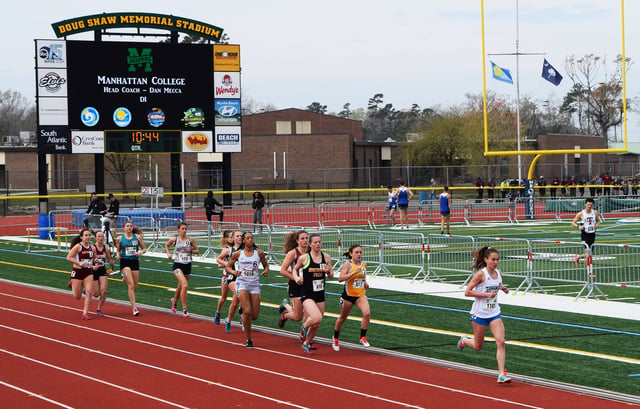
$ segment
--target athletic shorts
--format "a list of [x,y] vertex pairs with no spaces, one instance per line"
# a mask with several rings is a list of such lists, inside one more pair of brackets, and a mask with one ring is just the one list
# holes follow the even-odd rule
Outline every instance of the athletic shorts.
[[441,212],[441,216],[450,216],[450,211],[448,212]]
[[101,267],[96,270],[93,270],[93,280],[95,281],[99,280],[100,277],[105,276],[107,275],[105,267]]
[[238,279],[236,282],[236,290],[238,293],[243,290],[247,291],[251,294],[260,294],[260,284],[259,280],[252,280]]
[[582,231],[581,235],[581,239],[588,247],[592,247],[595,241],[595,238],[596,234],[594,233],[587,233],[583,231]]
[[497,319],[498,319],[502,318],[500,314],[496,315],[496,316],[488,318],[481,318],[474,315],[471,315],[470,320],[480,325],[487,326],[489,325],[489,323]]
[[71,275],[71,279],[75,279],[82,280],[89,276],[92,276],[93,272],[90,268],[83,268],[78,270],[74,269],[72,270]]
[[293,280],[289,280],[288,287],[288,294],[290,298],[297,298],[302,297],[303,293],[303,286],[298,284],[294,281]]
[[[350,296],[346,294],[346,290],[343,290],[343,292],[341,295],[341,299],[343,299],[352,303],[353,304],[357,303],[355,302],[361,297],[358,297]],[[341,303],[342,305],[342,302]]]
[[400,209],[404,209],[405,211],[408,207],[408,204],[399,204],[396,206]]
[[187,276],[191,274],[191,263],[186,264],[180,263],[176,263],[174,262],[172,267],[172,271],[176,271],[174,270],[179,269],[182,271],[183,275]]
[[305,300],[310,299],[317,303],[324,302],[325,302],[325,295],[324,291],[320,291],[322,292],[312,292],[309,296],[305,295],[304,295],[299,299],[304,303]]
[[119,265],[121,272],[124,268],[128,267],[133,271],[139,271],[139,259],[131,259],[121,258],[119,264]]

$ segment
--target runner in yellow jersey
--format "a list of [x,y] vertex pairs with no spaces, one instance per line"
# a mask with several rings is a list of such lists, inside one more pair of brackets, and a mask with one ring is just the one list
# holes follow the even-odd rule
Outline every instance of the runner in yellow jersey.
[[336,322],[334,329],[332,348],[337,352],[339,351],[339,335],[343,324],[348,317],[354,305],[362,312],[361,330],[359,342],[365,347],[369,347],[370,345],[367,340],[366,336],[370,320],[370,307],[366,294],[366,290],[369,286],[366,280],[366,263],[362,261],[362,247],[357,244],[353,244],[345,255],[349,259],[342,266],[339,278],[339,282],[345,282],[344,289],[340,301],[340,315]]

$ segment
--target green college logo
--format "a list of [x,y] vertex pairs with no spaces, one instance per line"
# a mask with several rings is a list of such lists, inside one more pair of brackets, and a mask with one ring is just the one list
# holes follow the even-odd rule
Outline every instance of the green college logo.
[[129,72],[134,72],[138,69],[135,67],[140,67],[144,66],[144,72],[152,72],[151,64],[153,63],[153,58],[151,55],[151,48],[143,48],[141,53],[139,53],[137,48],[128,48],[127,62],[129,65]]

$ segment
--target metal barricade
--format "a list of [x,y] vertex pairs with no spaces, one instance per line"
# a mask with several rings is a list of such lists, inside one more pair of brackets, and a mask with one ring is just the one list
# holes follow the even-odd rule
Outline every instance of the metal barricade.
[[270,262],[281,264],[286,254],[284,252],[284,247],[287,235],[295,231],[306,230],[301,226],[290,226],[272,225],[270,228],[270,241],[269,245],[270,253],[269,252]]
[[57,210],[48,212],[51,221],[52,216],[54,221],[54,226],[67,229],[67,231],[72,232],[80,230],[82,225],[82,221],[80,221],[80,225],[74,225],[73,219],[73,215],[72,211],[68,210]]
[[[415,233],[387,231],[381,233],[381,270],[394,277],[412,277],[413,282],[423,274],[425,279],[429,278],[425,272],[425,239],[424,235],[420,233]],[[406,271],[410,269],[417,270],[415,273]]]
[[593,247],[592,262],[592,274],[595,284],[600,285],[627,287],[640,287],[640,246],[636,245],[618,244],[599,244],[596,242]]
[[248,232],[253,234],[254,244],[264,252],[268,262],[272,262],[276,259],[273,258],[273,251],[271,245],[271,231],[268,225],[261,224],[245,223],[239,223],[239,229],[243,232]]
[[427,236],[426,263],[427,267],[425,276],[423,281],[434,279],[442,281],[462,284],[466,282],[473,270],[474,257],[476,248],[475,239],[471,236],[437,235],[432,234]]
[[[26,253],[35,252],[58,252],[63,249],[69,249],[68,229],[61,227],[55,227],[53,226],[50,227],[26,228],[27,236],[27,246]],[[31,236],[32,232],[36,232],[39,235],[35,237],[39,237],[40,231],[45,231],[49,233],[48,236],[50,241],[52,235],[55,234],[56,248],[52,249],[38,250],[32,250],[31,247],[32,241],[31,243],[32,237]],[[62,236],[64,236],[64,240],[62,240]]]
[[156,228],[156,221],[153,217],[135,216],[130,216],[130,220],[134,226],[138,227],[142,231],[143,235],[143,239],[148,251],[153,250],[158,247],[159,243],[159,239],[158,232]]
[[271,224],[284,225],[309,226],[320,226],[320,222],[319,211],[315,204],[311,203],[299,203],[297,204],[274,204],[269,209]]
[[546,283],[541,286],[540,281],[552,282],[558,285],[581,285],[584,287],[588,285],[587,278],[587,271],[583,265],[575,266],[575,256],[584,254],[584,245],[580,243],[559,241],[535,240],[531,240],[532,271],[531,282],[524,282],[515,291],[521,290],[522,286],[526,285],[525,292],[531,291],[533,287],[547,291],[551,287]]
[[322,242],[322,251],[328,254],[331,258],[334,269],[341,265],[344,259],[342,255],[344,251],[342,244],[342,234],[341,230],[333,228],[316,228],[312,227],[304,229],[309,233],[309,236],[316,234],[320,235]]
[[468,221],[470,223],[485,222],[489,221],[494,222],[510,222],[509,203],[508,201],[497,200],[492,202],[484,201],[480,203],[469,203],[469,209],[470,209]]
[[321,226],[352,225],[371,225],[370,218],[371,220],[370,213],[369,203],[365,202],[343,202],[324,202],[320,204],[319,209]]
[[[369,224],[372,228],[376,228],[378,226],[384,226],[386,225],[391,226],[394,224],[392,220],[389,219],[389,215],[388,202],[370,202],[368,206],[369,208]],[[397,222],[398,220],[398,215],[394,211],[394,217]]]

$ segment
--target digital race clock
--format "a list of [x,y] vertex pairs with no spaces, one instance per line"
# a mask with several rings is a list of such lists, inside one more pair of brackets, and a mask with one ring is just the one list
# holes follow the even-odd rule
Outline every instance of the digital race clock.
[[182,151],[181,136],[181,131],[177,130],[107,130],[105,133],[105,153],[179,153]]

